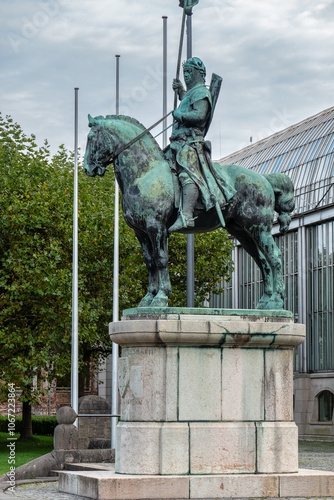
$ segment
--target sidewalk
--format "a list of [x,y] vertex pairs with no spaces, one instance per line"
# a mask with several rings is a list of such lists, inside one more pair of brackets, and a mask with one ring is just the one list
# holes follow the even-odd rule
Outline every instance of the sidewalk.
[[[17,498],[39,500],[87,500],[87,498],[58,492],[58,482],[54,481],[50,482],[51,477],[46,481],[35,483],[29,483],[25,482],[21,485],[17,484],[15,489],[16,497],[9,492],[2,492],[7,485],[3,483],[0,486],[0,500],[8,500],[11,498]],[[334,471],[334,442],[317,442],[301,441],[299,444],[299,467],[303,469],[314,469],[330,471]],[[297,498],[281,499],[279,500],[307,500],[301,496]],[[312,500],[334,500],[334,497],[327,497],[325,498],[317,498]],[[247,500],[245,499],[237,499],[240,500]]]

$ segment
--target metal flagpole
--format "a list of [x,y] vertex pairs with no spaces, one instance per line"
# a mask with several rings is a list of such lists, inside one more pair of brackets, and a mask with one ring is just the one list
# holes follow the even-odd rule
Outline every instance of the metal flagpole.
[[[163,22],[163,116],[167,115],[167,16],[162,16]],[[167,117],[163,122],[163,148],[167,147]]]
[[[75,151],[74,164],[74,187],[73,210],[73,268],[72,291],[72,334],[71,357],[71,406],[78,415],[78,330],[78,164],[77,166],[78,141],[78,88],[75,88],[75,106],[74,147]],[[77,426],[77,419],[75,424]]]
[[[119,319],[119,187],[116,178],[115,179],[114,217],[114,256],[113,279],[113,322],[117,322]],[[113,342],[112,345],[112,376],[111,411],[112,415],[118,415],[118,371],[119,345]],[[116,115],[119,115],[119,61],[120,55],[116,55]],[[116,434],[116,428],[118,420],[118,416],[115,417],[111,417],[111,448],[115,448]]]
[[[194,307],[194,234],[188,234],[187,237],[187,307]],[[192,15],[187,15],[186,23],[187,27],[187,59],[192,57]]]

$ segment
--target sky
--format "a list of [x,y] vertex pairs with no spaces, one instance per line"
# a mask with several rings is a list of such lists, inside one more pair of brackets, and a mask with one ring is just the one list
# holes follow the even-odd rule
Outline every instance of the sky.
[[[88,112],[91,116],[114,114],[116,110],[116,72],[115,55],[120,54],[120,113],[134,117],[148,127],[161,118],[163,109],[162,62],[163,16],[167,16],[168,63],[168,112],[173,106],[172,80],[175,76],[182,14],[177,0],[0,0],[0,51],[1,57],[0,88],[0,111],[20,124],[27,136],[34,132],[40,145],[47,139],[54,153],[62,143],[68,149],[74,149],[74,88],[78,86],[79,118],[79,146],[83,155],[88,131]],[[334,0],[200,0],[193,10],[192,23],[193,55],[202,59],[207,69],[207,85],[213,72],[223,76],[223,84],[212,124],[207,136],[213,146],[213,158],[218,159],[242,148],[257,141],[334,105]],[[183,47],[182,61],[186,59],[186,46]],[[161,131],[160,125],[153,131],[155,135]]]

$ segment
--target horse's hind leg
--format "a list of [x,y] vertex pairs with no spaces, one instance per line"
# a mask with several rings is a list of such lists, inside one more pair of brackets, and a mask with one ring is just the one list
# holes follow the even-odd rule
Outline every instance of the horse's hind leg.
[[271,297],[273,293],[273,279],[271,267],[270,267],[266,258],[257,245],[257,241],[252,238],[250,234],[241,228],[240,226],[235,225],[232,227],[228,227],[228,231],[239,240],[240,243],[246,252],[254,259],[260,270],[262,275],[264,288],[264,292],[258,303],[256,307],[258,309],[265,309],[267,304]]
[[275,242],[273,237],[270,232],[264,232],[264,231],[259,234],[259,246],[265,257],[269,263],[272,271],[273,281],[273,293],[270,299],[266,305],[264,309],[283,309],[284,303],[284,286],[282,266],[281,253]]
[[150,239],[147,234],[138,231],[134,231],[141,245],[144,258],[148,272],[148,276],[149,284],[147,293],[139,303],[138,307],[147,307],[151,306],[152,301],[158,292],[159,284],[158,268],[153,257],[153,252],[152,245]]
[[272,271],[270,266],[266,258],[259,248],[255,244],[259,257],[259,262],[257,262],[260,268],[262,274],[264,286],[264,292],[257,305],[255,309],[267,309],[267,304],[271,299],[273,292],[273,280]]

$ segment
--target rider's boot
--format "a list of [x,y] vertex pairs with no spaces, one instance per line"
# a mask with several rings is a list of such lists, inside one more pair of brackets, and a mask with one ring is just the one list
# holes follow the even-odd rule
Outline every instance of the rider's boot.
[[176,232],[181,231],[186,228],[194,227],[195,223],[195,219],[193,216],[195,205],[197,201],[199,195],[199,191],[195,183],[189,183],[184,185],[182,191],[182,208],[179,212],[178,216],[174,224],[169,228],[169,232]]

